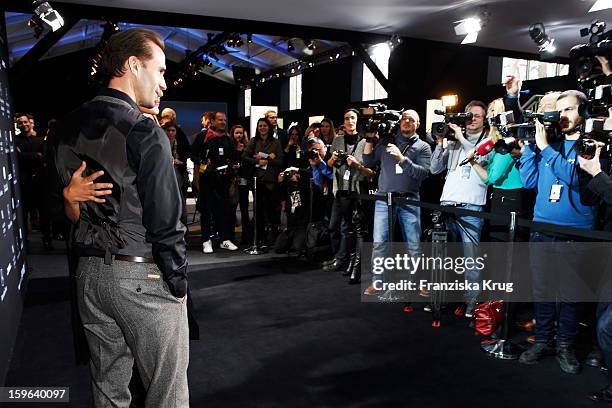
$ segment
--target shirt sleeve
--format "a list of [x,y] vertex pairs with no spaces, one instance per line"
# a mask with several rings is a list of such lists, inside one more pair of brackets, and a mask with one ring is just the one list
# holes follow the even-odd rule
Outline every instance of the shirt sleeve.
[[145,120],[135,125],[127,136],[128,159],[137,174],[136,183],[139,196],[143,211],[142,221],[146,231],[146,240],[152,244],[153,257],[175,297],[183,297],[187,292],[187,275],[186,244],[184,238],[186,227],[180,222],[181,212],[181,197],[172,163],[172,159],[169,141],[161,128],[157,127],[151,121]]
[[432,174],[439,174],[446,170],[448,161],[448,149],[443,149],[442,144],[437,144],[432,154],[431,159],[430,170]]
[[510,154],[494,154],[490,161],[490,165],[487,169],[488,177],[484,182],[489,185],[500,185],[502,180],[506,177],[514,164],[514,160]]
[[535,144],[528,144],[525,148],[520,160],[519,172],[522,184],[527,189],[534,189],[537,187],[539,175],[538,164],[541,156],[535,154]]
[[600,196],[607,204],[612,205],[612,178],[611,178],[603,172],[600,172],[599,174],[592,178],[590,182],[587,184],[587,188]]
[[418,154],[416,162],[414,162],[406,156],[406,160],[403,161],[400,166],[402,167],[403,171],[410,176],[420,181],[422,181],[428,177],[431,164],[432,153],[429,145],[423,144]]

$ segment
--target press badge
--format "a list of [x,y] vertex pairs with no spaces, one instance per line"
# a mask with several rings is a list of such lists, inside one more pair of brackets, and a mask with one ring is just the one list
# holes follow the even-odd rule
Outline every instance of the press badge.
[[396,163],[395,166],[395,174],[398,175],[403,174],[403,170],[400,164],[398,163]]
[[350,170],[347,169],[344,174],[343,178],[345,181],[349,181],[350,179]]
[[549,197],[549,202],[556,203],[560,201],[561,196],[563,189],[563,185],[559,184],[558,183],[558,179],[555,185],[554,183],[551,187],[551,189]]
[[461,167],[461,177],[462,179],[467,180],[470,178],[471,170],[471,166],[465,166]]
[[219,156],[223,156],[224,154],[224,149],[221,147],[219,147],[218,152]]

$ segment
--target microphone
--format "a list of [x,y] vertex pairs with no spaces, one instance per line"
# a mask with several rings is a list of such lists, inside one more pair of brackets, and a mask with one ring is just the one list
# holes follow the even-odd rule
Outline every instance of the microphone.
[[466,164],[474,158],[478,158],[486,155],[493,150],[494,144],[491,138],[487,137],[477,145],[473,154],[473,155],[467,157],[458,165],[462,166]]

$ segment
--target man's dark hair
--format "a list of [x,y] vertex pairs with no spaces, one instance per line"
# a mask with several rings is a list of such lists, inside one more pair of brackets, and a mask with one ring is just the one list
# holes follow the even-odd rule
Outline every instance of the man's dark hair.
[[107,80],[114,78],[123,76],[126,70],[125,63],[130,56],[134,56],[144,61],[151,59],[153,55],[151,46],[151,42],[164,50],[164,45],[163,41],[159,35],[153,31],[142,28],[133,28],[118,33],[111,36],[102,53],[101,66]]
[[487,111],[487,107],[486,107],[485,103],[479,100],[472,100],[467,104],[465,108],[465,112],[467,112],[470,108],[475,107],[481,107],[485,113]]

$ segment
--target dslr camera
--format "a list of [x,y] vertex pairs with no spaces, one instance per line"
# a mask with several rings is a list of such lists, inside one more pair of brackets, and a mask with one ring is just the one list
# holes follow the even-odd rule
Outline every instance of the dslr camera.
[[335,152],[337,155],[337,159],[334,163],[334,167],[339,168],[343,165],[347,164],[348,153],[345,152],[341,150],[336,150]]
[[446,113],[439,110],[435,110],[434,113],[444,116],[444,122],[436,122],[432,123],[431,136],[435,138],[438,137],[445,137],[450,140],[456,140],[454,132],[447,124],[452,123],[458,125],[462,130],[465,134],[466,123],[473,119],[473,114],[469,112],[463,113]]

